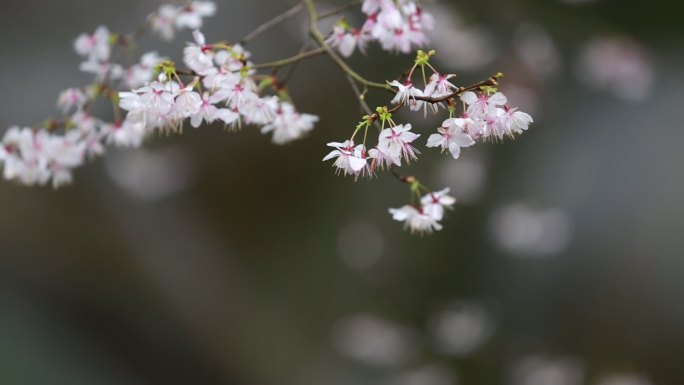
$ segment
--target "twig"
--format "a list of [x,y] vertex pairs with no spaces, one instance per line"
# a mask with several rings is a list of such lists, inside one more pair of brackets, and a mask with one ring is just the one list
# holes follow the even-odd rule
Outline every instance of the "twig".
[[324,49],[320,48],[315,49],[310,51],[303,52],[291,57],[284,59],[278,60],[273,62],[258,64],[253,65],[252,68],[256,69],[271,68],[276,68],[284,66],[289,64],[296,63],[302,60],[319,55],[325,53]]
[[329,45],[325,42],[325,38],[319,30],[317,25],[319,18],[313,0],[304,0],[305,3],[310,16],[311,25],[310,26],[310,34],[318,44],[325,52],[338,66],[341,70],[358,82],[367,87],[385,90],[392,93],[396,93],[388,84],[372,82],[366,79],[353,70],[343,59],[339,57]]
[[[350,76],[346,76],[350,84],[353,91],[356,95],[362,110],[363,110],[366,115],[370,116],[374,114],[365,100],[364,96],[365,92],[362,93],[354,79]],[[379,131],[383,129],[376,117],[373,121],[373,123]]]
[[470,91],[476,90],[482,87],[489,86],[494,86],[498,85],[497,80],[504,76],[502,75],[504,74],[498,73],[486,80],[466,87],[460,87],[450,94],[442,97],[435,98],[431,97],[419,96],[411,97],[413,99],[430,103],[440,103],[444,102],[465,92]]
[[[286,75],[282,78],[282,84],[286,84],[293,75],[296,69],[300,62],[296,62],[291,66],[290,66],[288,70]],[[304,43],[300,49],[298,53],[298,54],[302,54],[307,51],[308,46],[310,42],[310,41],[307,36]]]
[[351,86],[353,91],[357,97],[358,100],[362,109],[366,115],[372,115],[373,113],[367,103],[363,97],[363,95],[358,87],[357,83],[355,81],[351,76],[347,75],[346,77],[348,80]]
[[277,16],[256,28],[255,30],[244,37],[239,41],[241,44],[245,44],[249,42],[257,37],[264,32],[286,20],[300,12],[303,8],[303,3],[299,3],[283,13]]
[[406,176],[399,174],[396,170],[394,166],[393,165],[390,169],[391,174],[397,179],[402,182],[411,185],[416,182],[416,178],[413,176]]

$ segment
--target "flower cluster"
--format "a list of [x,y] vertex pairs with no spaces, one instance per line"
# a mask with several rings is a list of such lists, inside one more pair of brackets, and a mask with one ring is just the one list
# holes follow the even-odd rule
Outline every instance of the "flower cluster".
[[465,92],[460,97],[461,101],[469,107],[460,118],[449,118],[444,121],[436,134],[432,134],[428,139],[427,147],[439,147],[444,151],[449,151],[455,160],[459,158],[461,148],[473,146],[478,139],[487,140],[501,140],[505,137],[512,137],[525,131],[533,121],[530,115],[515,108],[507,106],[507,99],[500,91],[491,95],[485,92],[479,95],[474,92]]
[[356,48],[364,54],[366,47],[370,41],[377,41],[385,51],[409,53],[416,48],[420,48],[429,42],[425,32],[434,29],[434,18],[428,13],[424,12],[416,0],[364,0],[362,4],[362,11],[367,16],[366,20],[361,28],[353,28],[343,19],[338,22],[327,42],[338,50],[343,56],[350,57]]
[[74,48],[75,52],[87,60],[80,64],[80,70],[94,75],[96,80],[101,82],[109,79],[112,80],[119,79],[123,73],[123,69],[121,65],[115,64],[110,62],[112,49],[111,45],[111,41],[113,37],[108,28],[104,26],[100,26],[91,34],[82,34],[78,36],[74,43]]
[[44,185],[51,181],[55,188],[71,182],[73,169],[83,164],[85,159],[104,154],[104,142],[122,144],[121,136],[125,132],[127,143],[134,142],[141,143],[142,139],[131,139],[129,131],[120,120],[110,123],[91,115],[91,108],[98,98],[108,99],[112,104],[118,97],[116,87],[138,86],[150,80],[153,76],[153,67],[161,58],[154,52],[144,54],[139,62],[126,67],[112,62],[113,47],[126,39],[110,32],[106,26],[100,26],[91,34],[82,34],[74,41],[74,50],[86,60],[80,64],[80,70],[94,75],[94,82],[87,86],[70,88],[61,92],[57,100],[57,106],[65,117],[59,120],[51,119],[34,128],[24,128],[12,127],[5,132],[0,153],[0,161],[4,166],[3,175],[5,179],[18,181],[26,185]]
[[[418,206],[406,205],[400,208],[390,208],[389,212],[396,221],[404,222],[406,227],[412,232],[424,233],[428,234],[442,229],[442,225],[439,223],[444,217],[445,209],[451,209],[457,198],[448,195],[449,187],[437,192],[430,192],[420,198],[420,203]],[[420,185],[411,187],[413,191],[419,191]]]
[[[283,88],[273,76],[262,77],[261,84],[257,84],[249,53],[239,45],[207,44],[202,33],[197,30],[193,33],[194,41],[184,49],[183,59],[188,71],[178,70],[174,63],[154,52],[143,53],[138,62],[126,66],[113,62],[115,48],[129,51],[133,36],[111,33],[107,27],[101,25],[92,33],[79,35],[74,43],[74,50],[86,60],[80,65],[80,70],[94,75],[94,82],[87,86],[70,88],[60,93],[56,104],[64,115],[63,119],[50,119],[36,127],[20,129],[14,126],[5,133],[0,154],[0,161],[4,166],[4,178],[28,185],[42,185],[52,181],[53,186],[58,187],[71,181],[73,169],[83,164],[87,158],[102,155],[107,144],[123,147],[139,147],[150,133],[157,131],[180,131],[187,119],[193,128],[206,123],[222,122],[226,127],[239,127],[242,123],[261,125],[263,133],[272,133],[273,143],[283,144],[299,138],[312,129],[319,117],[297,112]],[[165,5],[149,17],[151,29],[171,38],[177,29],[201,27],[203,17],[214,15],[215,6],[213,2],[195,1],[180,7]],[[115,115],[113,120],[102,119],[91,115],[93,105],[102,99],[111,104]],[[268,84],[277,90],[277,95],[261,95]],[[190,76],[185,83],[181,78]]]
[[283,144],[299,138],[312,129],[318,118],[312,115],[299,113],[287,99],[285,93],[280,97],[272,95],[259,96],[259,88],[253,76],[252,64],[249,60],[250,54],[239,45],[207,44],[204,35],[196,30],[193,34],[195,41],[185,47],[183,58],[185,64],[191,71],[192,80],[187,84],[183,83],[173,63],[165,62],[160,65],[162,72],[158,79],[130,92],[120,92],[120,107],[129,112],[119,129],[123,131],[116,143],[123,145],[139,145],[145,135],[154,130],[179,131],[187,118],[195,129],[204,123],[222,122],[226,127],[238,127],[243,123],[261,125],[263,133],[273,132],[273,143]]
[[[387,83],[397,91],[391,102],[394,108],[378,107],[374,114],[365,116],[354,131],[349,140],[341,143],[334,142],[327,145],[336,148],[322,160],[336,159],[333,165],[338,173],[355,176],[375,176],[378,169],[392,169],[417,160],[420,153],[413,145],[421,135],[412,131],[412,124],[396,124],[391,114],[405,106],[414,111],[422,110],[425,117],[430,112],[448,111],[449,116],[435,132],[428,137],[426,147],[448,151],[454,159],[458,159],[462,148],[473,146],[478,141],[498,141],[526,131],[533,120],[530,115],[509,106],[506,98],[498,89],[497,81],[502,75],[498,74],[485,81],[469,87],[459,87],[450,82],[456,75],[439,73],[429,62],[434,52],[418,51],[416,59],[405,80],[395,80]],[[429,193],[420,200],[420,205],[409,205],[389,211],[396,220],[403,221],[412,231],[427,232],[441,229],[439,222],[443,217],[443,207],[450,207],[456,200],[446,195],[447,189],[434,194],[413,177],[399,177],[410,185],[414,195],[423,190]],[[367,149],[368,130],[379,122],[380,130],[376,146]],[[420,88],[414,85],[414,76],[417,72],[421,73],[424,87]],[[354,141],[359,131],[363,131],[363,142],[355,145]],[[463,106],[463,110],[457,118],[458,98]],[[435,199],[435,204],[431,203],[430,198]],[[427,71],[433,71],[428,78]]]
[[76,167],[82,165],[87,155],[98,155],[102,153],[102,148],[99,141],[98,135],[94,130],[88,133],[84,131],[71,131],[66,135],[54,135],[44,131],[37,131],[30,128],[12,127],[5,133],[0,150],[0,159],[4,164],[3,174],[6,180],[17,180],[27,185],[43,185],[51,181],[54,188],[72,181],[72,175],[71,170]]
[[210,1],[193,1],[185,5],[179,6],[169,4],[165,4],[160,7],[157,12],[150,15],[149,20],[152,30],[165,40],[170,41],[175,37],[176,30],[188,29],[194,30],[200,29],[203,25],[203,18],[213,16],[216,11],[216,4]]

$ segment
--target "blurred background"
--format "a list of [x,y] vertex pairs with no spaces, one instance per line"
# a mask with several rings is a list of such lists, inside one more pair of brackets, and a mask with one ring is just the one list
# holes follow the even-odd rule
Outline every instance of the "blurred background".
[[[653,1],[648,4],[614,0],[445,0],[426,3],[439,28],[431,35],[440,68],[459,74],[458,84],[471,84],[499,71],[507,74],[501,85],[511,102],[536,117],[530,130],[515,141],[469,147],[458,161],[427,150],[420,161],[406,170],[435,188],[448,185],[459,199],[441,231],[429,237],[410,236],[386,211],[407,203],[407,188],[388,176],[369,182],[334,176],[330,163],[319,161],[328,151],[323,144],[346,136],[359,118],[359,107],[348,84],[325,56],[299,65],[289,86],[300,110],[321,116],[321,122],[307,139],[279,148],[252,126],[233,134],[216,127],[186,130],[183,135],[153,138],[142,150],[116,150],[76,171],[74,185],[57,191],[0,183],[0,383],[10,385],[152,384],[407,385],[671,385],[684,383],[684,260],[682,253],[684,174],[682,86],[684,27],[679,19],[684,7],[680,2]],[[4,0],[0,20],[0,81],[3,85],[0,126],[31,125],[58,114],[54,103],[60,90],[89,82],[71,48],[74,37],[101,24],[121,33],[135,30],[159,4],[154,1]],[[218,0],[218,15],[205,21],[207,40],[237,40],[259,24],[293,6],[294,0]],[[258,63],[289,56],[299,49],[307,32],[303,13],[248,45]],[[379,81],[396,77],[410,65],[412,58],[385,54],[374,46],[367,57],[356,55],[350,61],[365,76]],[[185,31],[170,45],[148,35],[140,45],[175,58],[191,35]],[[424,121],[404,114],[427,136],[441,120]],[[346,0],[319,2],[321,9],[334,9]],[[350,24],[361,23],[360,12],[349,12]],[[372,103],[386,104],[385,94],[371,96]]]

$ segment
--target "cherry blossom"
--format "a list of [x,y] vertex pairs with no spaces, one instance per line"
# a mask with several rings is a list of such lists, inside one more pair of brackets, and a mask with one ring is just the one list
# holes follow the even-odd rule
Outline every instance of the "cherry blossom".
[[443,228],[439,221],[430,215],[425,213],[422,209],[416,209],[414,206],[406,205],[400,208],[390,208],[389,211],[395,221],[404,222],[405,227],[409,229],[413,233],[415,232],[423,234],[429,234],[434,231],[438,231]]
[[379,136],[377,149],[382,154],[383,159],[388,167],[391,163],[400,166],[402,157],[408,164],[412,160],[418,159],[416,153],[420,153],[410,144],[421,135],[411,132],[411,124],[405,125],[400,125],[382,130]]
[[189,68],[196,72],[201,72],[213,68],[213,56],[212,47],[207,45],[205,37],[198,29],[193,32],[195,43],[188,43],[183,52],[183,61]]
[[107,80],[116,80],[121,78],[124,72],[123,67],[118,64],[107,62],[102,62],[92,58],[79,64],[79,69],[83,72],[95,75],[95,80],[101,82]]
[[313,129],[314,125],[319,119],[317,116],[297,112],[292,104],[287,102],[283,102],[277,111],[276,116],[273,122],[262,127],[261,132],[266,133],[273,132],[273,142],[277,144],[284,144],[300,138],[305,134]]
[[336,158],[335,162],[333,166],[337,168],[337,172],[346,175],[354,175],[356,176],[369,173],[368,168],[368,160],[365,154],[365,147],[361,144],[355,147],[351,139],[341,143],[335,142],[328,143],[327,146],[336,148],[323,158],[323,162],[335,158]]
[[150,22],[152,30],[160,35],[165,40],[169,41],[173,39],[175,35],[175,20],[179,11],[178,8],[170,4],[165,4],[160,7],[156,13],[150,16]]
[[192,90],[192,88],[187,87],[180,90],[179,94],[176,98],[173,110],[175,117],[179,119],[184,119],[199,113],[203,104],[203,98],[196,92]]
[[120,123],[110,123],[104,124],[102,129],[105,134],[107,143],[122,147],[138,147],[141,145],[146,133],[145,125],[139,121],[132,119],[130,113],[128,118]]
[[444,216],[444,209],[451,209],[457,198],[447,195],[450,191],[449,187],[437,192],[432,192],[421,197],[422,212],[438,221],[442,220]]
[[166,59],[158,55],[158,52],[149,52],[141,56],[139,63],[133,65],[128,68],[123,75],[124,85],[128,88],[132,89],[140,87],[154,78],[154,66]]
[[74,43],[74,50],[80,55],[96,61],[103,62],[109,60],[111,53],[111,49],[109,41],[110,33],[106,26],[99,26],[93,34],[82,34],[78,36]]
[[502,127],[504,132],[505,133],[511,136],[514,134],[519,134],[527,130],[530,124],[533,123],[533,119],[530,115],[515,108],[510,108],[507,104],[504,108],[504,113],[500,117],[499,123]]
[[501,107],[506,104],[507,98],[502,93],[498,92],[491,96],[486,93],[483,93],[478,96],[475,92],[465,92],[460,97],[461,100],[468,105],[467,114],[471,117],[475,118],[485,115],[494,115],[496,108]]
[[149,17],[151,29],[159,35],[165,40],[169,41],[174,38],[176,30],[186,29],[190,29],[194,30],[199,29],[203,26],[203,18],[213,16],[216,11],[215,3],[208,1],[194,1],[184,6],[177,6],[169,4],[164,4],[153,14]]
[[59,96],[57,101],[57,105],[62,111],[65,114],[72,110],[80,110],[88,99],[84,92],[78,88],[70,88],[63,91]]
[[432,134],[428,139],[426,146],[429,147],[441,147],[442,151],[448,150],[454,159],[458,159],[460,155],[460,149],[463,147],[469,147],[475,144],[475,142],[471,136],[465,132],[465,126],[471,119],[455,118],[451,118],[446,120],[442,123],[442,127],[438,128],[438,134]]
[[0,152],[0,160],[4,165],[3,176],[9,180],[17,180],[27,185],[43,185],[52,180],[53,187],[59,187],[71,181],[71,170],[83,163],[85,155],[86,145],[82,140],[79,132],[73,131],[64,136],[50,134],[45,131],[35,131],[30,128],[20,128],[15,126],[9,129],[4,135]]
[[388,84],[398,89],[395,96],[390,103],[395,104],[408,104],[410,100],[415,101],[416,96],[423,96],[423,92],[419,89],[415,88],[410,80],[403,84],[395,80]]
[[436,73],[433,73],[430,77],[429,82],[426,86],[424,92],[425,96],[433,97],[437,98],[446,96],[451,94],[457,87],[448,80],[456,76],[457,75],[451,74],[444,75]]
[[350,57],[357,48],[364,54],[371,37],[365,30],[353,29],[348,32],[344,25],[338,25],[334,27],[333,32],[326,42],[332,47],[336,47],[342,56],[346,57]]
[[202,27],[203,23],[203,18],[213,16],[216,11],[216,4],[210,1],[193,1],[186,6],[181,8],[176,18],[175,23],[177,28],[198,29]]

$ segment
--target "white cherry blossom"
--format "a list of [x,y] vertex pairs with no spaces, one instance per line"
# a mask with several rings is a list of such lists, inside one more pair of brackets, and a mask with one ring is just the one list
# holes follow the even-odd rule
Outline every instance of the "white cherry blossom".
[[88,99],[84,92],[78,88],[70,88],[61,92],[58,98],[57,105],[61,110],[65,114],[73,110],[80,110]]
[[192,70],[199,73],[214,67],[212,46],[206,45],[206,40],[204,35],[198,30],[193,31],[194,43],[188,43],[183,52],[183,61]]
[[132,89],[140,87],[154,78],[154,66],[158,63],[166,59],[158,55],[158,52],[149,52],[141,56],[140,62],[129,67],[124,73],[123,78],[124,83],[127,88]]
[[102,62],[109,60],[111,53],[111,49],[109,41],[110,33],[106,26],[100,26],[91,34],[82,34],[78,36],[74,43],[74,50],[80,55],[86,57],[91,60]]
[[176,97],[173,109],[175,116],[180,119],[184,119],[196,114],[199,112],[203,104],[203,100],[201,96],[190,88],[185,88],[180,91],[178,96]]
[[189,4],[179,9],[175,21],[176,28],[198,29],[202,27],[203,23],[203,18],[213,16],[216,12],[216,6],[214,2],[208,1],[193,1]]
[[437,221],[440,221],[444,218],[444,209],[451,209],[456,200],[457,199],[449,195],[450,189],[446,188],[437,192],[432,192],[421,197],[422,213],[431,217]]
[[404,226],[409,229],[413,233],[429,234],[434,231],[438,231],[442,229],[442,225],[433,217],[425,213],[421,210],[409,205],[406,205],[400,208],[390,208],[389,211],[395,221],[404,222]]
[[458,159],[460,155],[460,149],[464,147],[469,147],[475,144],[475,142],[471,136],[465,132],[465,126],[473,120],[468,119],[457,118],[451,118],[446,120],[442,123],[442,127],[438,128],[438,134],[432,134],[428,139],[426,146],[429,147],[441,147],[442,151],[448,150],[454,159]]
[[395,96],[390,103],[395,104],[408,104],[410,100],[415,101],[416,96],[423,96],[423,92],[419,89],[415,88],[412,83],[408,81],[403,84],[395,80],[388,84],[398,89],[398,90]]
[[495,109],[506,104],[507,98],[502,93],[498,92],[490,96],[486,93],[482,93],[478,96],[475,92],[470,91],[462,94],[460,98],[462,101],[468,105],[467,114],[473,118],[477,118],[487,114],[495,114]]
[[504,109],[504,113],[500,116],[499,123],[503,128],[503,130],[507,135],[519,134],[527,130],[530,124],[533,123],[533,118],[528,114],[524,112],[520,111],[516,108],[511,108],[505,105]]
[[165,4],[159,7],[157,12],[149,16],[151,29],[162,37],[163,40],[169,41],[173,39],[175,35],[175,20],[179,10],[178,8],[170,4]]
[[402,157],[407,163],[417,158],[418,151],[410,144],[421,135],[411,132],[411,124],[404,124],[382,130],[379,136],[377,149],[382,155],[385,165],[389,166],[391,163],[401,167]]
[[353,141],[349,140],[341,143],[337,142],[328,143],[327,146],[336,148],[323,158],[323,162],[332,159],[336,159],[333,166],[337,169],[336,173],[342,173],[346,176],[349,175],[353,175],[357,176],[368,172],[368,161],[365,155],[365,147],[361,144],[355,147]]
[[272,123],[265,125],[261,130],[262,133],[266,133],[273,132],[273,142],[277,144],[284,144],[300,138],[305,134],[313,129],[314,125],[318,120],[317,116],[297,112],[292,104],[284,101],[280,106]]
[[454,77],[457,75],[452,74],[448,74],[444,75],[436,73],[433,73],[430,77],[427,85],[424,91],[425,96],[433,97],[437,98],[446,96],[451,94],[457,87],[448,80]]
[[146,133],[144,124],[128,118],[120,123],[108,123],[104,125],[102,129],[106,136],[106,142],[121,147],[138,147],[141,145]]

